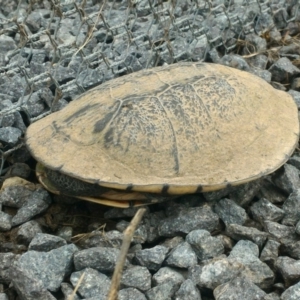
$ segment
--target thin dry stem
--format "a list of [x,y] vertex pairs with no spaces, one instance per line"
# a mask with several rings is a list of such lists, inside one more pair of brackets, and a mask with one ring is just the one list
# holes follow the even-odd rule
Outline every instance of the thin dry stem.
[[80,277],[71,295],[69,296],[67,300],[73,300],[80,285],[83,280],[83,279],[85,275],[85,271]]
[[124,265],[125,263],[127,253],[130,246],[133,235],[144,214],[147,210],[144,208],[140,208],[136,213],[134,217],[129,225],[124,232],[123,242],[121,247],[119,256],[116,265],[113,275],[109,292],[107,300],[117,300],[119,287],[122,274]]

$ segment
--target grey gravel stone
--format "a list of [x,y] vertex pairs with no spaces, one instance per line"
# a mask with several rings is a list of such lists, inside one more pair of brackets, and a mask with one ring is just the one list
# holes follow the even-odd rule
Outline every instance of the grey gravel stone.
[[0,300],[9,300],[8,296],[4,293],[0,293]]
[[[25,79],[18,75],[16,75],[6,80],[5,82],[6,83],[0,84],[0,89],[2,94],[4,94],[8,95],[13,102],[17,101],[18,100],[23,96],[24,90],[26,87]],[[21,64],[20,59],[18,63]]]
[[11,253],[0,253],[0,282],[3,283],[9,284],[11,281],[10,267],[12,266],[14,262],[18,259],[18,255]]
[[[114,248],[97,247],[93,247],[88,249],[82,250],[74,254],[74,261],[75,269],[79,271],[85,268],[92,268],[97,270],[101,272],[107,273],[113,272],[119,254],[119,250]],[[129,263],[127,260],[125,265]]]
[[248,227],[235,224],[231,224],[226,227],[226,234],[235,240],[239,240],[244,239],[252,241],[258,245],[261,249],[262,246],[265,242],[268,236],[268,234],[257,229],[252,227]]
[[250,258],[252,258],[252,256],[258,257],[259,253],[259,249],[257,245],[254,243],[250,241],[246,240],[239,240],[233,248],[229,256],[230,257],[232,258],[237,257],[242,257],[246,259],[248,254],[249,256],[250,254]]
[[73,235],[73,228],[70,226],[62,226],[62,227],[58,229],[57,234],[58,236],[62,238],[68,242],[70,242]]
[[[63,279],[66,275],[70,274],[71,269],[73,261],[72,257],[74,253],[78,250],[76,246],[71,244],[46,252],[28,251],[22,255],[19,259],[16,264],[18,270],[22,269],[21,270],[36,280],[37,282],[40,281],[45,288],[53,292],[58,290]],[[13,277],[12,279],[13,283],[15,280]]]
[[230,260],[225,258],[214,261],[209,262],[202,267],[196,278],[194,278],[194,283],[201,288],[215,289],[216,287],[233,279],[240,276],[244,271],[245,273],[246,268],[243,264],[238,262],[235,260]]
[[186,241],[191,245],[195,252],[197,256],[200,260],[203,260],[211,258],[218,256],[224,252],[224,248],[222,242],[218,239],[214,237],[212,237],[208,231],[204,230],[192,230],[186,237]]
[[1,53],[5,53],[11,50],[13,50],[17,48],[17,46],[13,38],[6,35],[1,35],[0,38],[0,51]]
[[232,249],[233,247],[234,242],[233,239],[228,236],[227,236],[224,234],[219,234],[215,237],[220,240],[223,245],[224,249],[227,250],[227,251]]
[[[13,126],[19,129],[24,133],[26,132],[27,128],[21,115],[19,112],[16,112],[14,115],[14,120],[15,118],[14,124]],[[24,176],[19,176],[22,177]]]
[[260,260],[266,263],[272,268],[273,268],[276,261],[278,257],[279,247],[280,247],[280,243],[274,240],[270,239],[269,239],[265,245],[262,251],[260,256]]
[[175,247],[170,253],[167,258],[165,264],[172,267],[184,268],[188,268],[192,266],[197,264],[197,256],[189,243],[185,242],[183,242]]
[[273,283],[275,277],[273,271],[268,267],[269,266],[258,259],[259,251],[258,246],[250,241],[246,241],[240,240],[234,247],[228,257],[229,259],[233,259],[241,263],[249,269],[249,270],[245,276],[258,286],[263,289],[267,289],[271,287]]
[[171,250],[175,248],[179,245],[183,243],[184,241],[183,237],[179,236],[174,236],[176,237],[164,239],[166,240],[160,244],[160,245],[165,247],[169,249],[170,250]]
[[248,279],[244,277],[238,277],[233,279],[228,282],[221,285],[214,289],[214,295],[216,300],[241,300],[239,299],[248,300],[265,300],[266,293],[258,287],[253,282]]
[[[49,88],[42,88],[38,90],[37,93],[39,99],[43,101],[42,102],[46,103],[49,108],[51,108],[53,106],[53,102],[54,98],[53,94]],[[60,99],[59,102],[60,103],[62,99]]]
[[168,252],[167,248],[163,246],[158,245],[152,248],[141,250],[136,251],[135,255],[135,259],[138,263],[139,265],[147,267],[150,270],[157,271],[160,267],[165,259]]
[[[132,242],[135,243],[140,243],[142,244],[146,242],[147,241],[148,233],[148,227],[146,224],[142,224],[146,221],[142,221],[135,231]],[[116,224],[116,228],[121,232],[122,232],[128,227],[129,223],[129,222],[122,220]],[[121,241],[122,243],[122,239],[121,237]],[[120,236],[122,236],[121,234]]]
[[243,49],[243,54],[246,55],[252,54],[255,53],[263,53],[267,48],[267,41],[263,38],[255,34],[250,34],[246,36],[245,41],[245,45]]
[[276,206],[264,198],[261,198],[250,207],[250,210],[254,219],[263,224],[265,220],[275,221],[275,222],[279,221],[283,218],[285,214],[284,210],[281,209]]
[[168,282],[161,285],[156,286],[147,291],[146,294],[147,300],[171,300],[175,293],[178,289],[178,286],[174,286],[173,282]]
[[281,249],[282,247],[282,251],[291,257],[296,259],[300,259],[300,242],[299,240],[295,242],[289,242],[283,241],[282,244]]
[[215,204],[214,209],[216,213],[225,224],[226,225],[233,224],[237,224],[242,225],[246,222],[248,218],[247,214],[243,208],[238,205],[233,201],[229,199],[222,199]]
[[18,294],[20,299],[33,300],[56,300],[56,298],[45,288],[44,283],[40,279],[35,276],[32,276],[32,273],[25,269],[16,265],[11,268],[12,283]]
[[[107,219],[113,219],[127,217],[133,217],[136,213],[139,208],[137,207],[132,207],[123,209],[119,208],[112,208],[108,210],[104,213],[104,218]],[[146,216],[149,211],[149,207],[145,207],[146,211]]]
[[26,105],[28,111],[30,111],[31,118],[32,117],[36,117],[43,113],[44,112],[46,107],[39,91],[32,93],[31,95],[25,96],[23,101]]
[[13,146],[17,144],[22,134],[21,130],[17,128],[11,127],[6,127],[4,128],[0,128],[0,141],[8,144],[11,146]]
[[288,164],[286,164],[272,176],[272,178],[276,185],[283,190],[288,193],[292,193],[292,192],[300,187],[299,171],[293,166]]
[[[262,54],[257,54],[259,55],[256,55],[247,59],[248,64],[251,66],[253,71],[253,68],[258,68],[258,70],[265,70],[268,62],[268,57],[266,55]],[[267,71],[270,75],[271,77],[271,73],[268,71]]]
[[273,81],[282,82],[286,82],[287,79],[300,74],[300,70],[295,66],[294,66],[288,58],[284,57],[279,59],[269,68],[269,70],[272,74],[272,79]]
[[128,289],[123,289],[119,291],[118,296],[118,300],[133,300],[131,299],[140,300],[147,300],[143,293],[142,293],[138,290],[134,288],[126,288]]
[[257,195],[260,198],[264,198],[268,200],[270,202],[274,204],[283,203],[286,199],[286,193],[285,193],[271,182],[268,180],[264,180],[260,189]]
[[150,289],[151,287],[151,278],[152,278],[151,274],[147,268],[146,267],[138,266],[131,266],[123,272],[123,273],[121,281],[121,285],[123,288],[126,287],[132,287],[144,292]]
[[300,234],[300,221],[298,221],[295,227],[295,231],[299,236]]
[[[113,247],[119,249],[120,249],[122,242],[123,238],[123,234],[116,230],[109,231],[104,233],[103,232],[102,230],[93,230],[91,234],[85,239],[81,242],[81,246],[84,248],[99,247]],[[125,230],[128,225],[128,222],[124,228]]]
[[285,290],[282,294],[280,299],[283,300],[296,300],[300,299],[300,282],[299,282]]
[[30,243],[28,247],[29,250],[42,251],[49,251],[66,245],[66,241],[64,239],[57,236],[52,235],[43,233],[37,233],[33,239]]
[[37,9],[37,10],[30,13],[26,19],[26,25],[28,26],[32,33],[36,33],[41,27],[46,28],[47,28],[47,23],[43,16],[48,17],[49,17],[49,11],[45,9],[44,10],[40,9]]
[[284,203],[282,207],[282,208],[285,213],[285,215],[281,223],[285,225],[296,225],[296,224],[300,219],[300,189],[298,189],[293,192],[292,192]]
[[33,192],[27,199],[26,203],[18,210],[16,215],[12,218],[12,225],[15,226],[25,222],[29,220],[35,216],[43,212],[49,207],[52,202],[51,198],[48,192],[41,188]]
[[24,245],[20,244],[16,244],[15,241],[4,241],[0,243],[0,251],[4,253],[11,252],[11,253],[15,252],[19,252],[22,253],[26,251],[27,249],[28,248]]
[[164,219],[160,223],[158,229],[160,236],[173,236],[179,233],[188,233],[192,230],[197,229],[204,229],[210,232],[217,228],[218,224],[218,218],[216,214],[212,210],[209,206],[202,206],[204,207],[189,208],[181,210],[178,214]]
[[78,292],[81,297],[85,298],[96,297],[100,300],[106,300],[110,285],[110,279],[105,275],[92,268],[86,268],[82,270],[71,274],[70,280],[74,288],[75,288],[81,276],[84,274],[82,281],[78,288]]
[[253,199],[258,193],[262,185],[263,181],[262,179],[257,179],[257,180],[249,182],[245,184],[238,186],[235,187],[230,193],[230,199],[232,200],[242,207],[244,207],[250,204],[250,203]]
[[204,198],[209,202],[213,202],[221,199],[227,196],[232,190],[236,188],[237,187],[232,187],[230,186],[223,189],[215,191],[209,192],[207,192],[203,193]]
[[[299,170],[300,170],[300,157],[295,155],[291,157],[290,157],[288,161],[289,164],[295,167]],[[299,94],[299,103],[300,101],[300,92]],[[300,102],[299,105],[298,110],[300,107]]]
[[9,186],[6,186],[3,190],[3,187],[0,193],[0,203],[6,206],[19,208],[26,204],[28,197],[30,197],[34,191],[29,186],[19,185],[13,185]]
[[250,68],[246,60],[239,56],[230,54],[231,55],[225,55],[221,58],[219,63],[227,66],[241,70],[248,71],[250,71]]
[[61,282],[61,290],[64,296],[64,299],[67,299],[71,297],[71,295],[73,296],[72,300],[78,300],[82,299],[77,295],[78,294],[72,295],[74,290],[73,286],[71,284],[63,282],[62,284]]
[[272,238],[284,244],[294,243],[300,240],[300,237],[296,234],[295,229],[294,227],[290,226],[283,225],[275,222],[269,221],[265,221],[264,226],[266,232],[270,234]]
[[76,72],[71,68],[64,67],[60,65],[58,65],[53,71],[53,75],[59,83],[64,83],[69,81],[75,78],[76,76]]
[[163,211],[159,211],[157,212],[151,213],[145,216],[145,220],[146,219],[149,221],[147,238],[147,242],[150,243],[156,242],[159,238],[158,228],[157,224],[159,224],[160,220],[164,218],[165,216],[164,212]]
[[276,292],[272,292],[274,293],[270,293],[265,296],[264,296],[263,300],[279,300],[281,299],[278,293]]
[[183,300],[181,299],[188,300],[201,300],[201,296],[200,292],[194,284],[191,279],[186,279],[181,285],[177,292],[176,292],[174,300]]
[[0,110],[2,113],[2,115],[0,117],[0,121],[1,127],[12,127],[15,122],[15,113],[6,114],[2,112],[5,110],[9,110],[12,109],[13,105],[13,103],[9,100],[2,100],[0,103]]
[[7,231],[11,229],[12,225],[12,216],[4,212],[0,211],[0,231]]
[[177,270],[173,268],[167,267],[162,267],[153,275],[152,280],[153,286],[157,286],[162,285],[162,284],[171,282],[174,284],[178,286],[182,284],[183,283],[185,279],[183,275]]
[[135,259],[134,258],[136,251],[142,250],[142,245],[140,244],[137,244],[133,245],[133,246],[129,248],[127,255],[127,259],[131,262]]
[[294,78],[292,83],[292,87],[291,87],[293,90],[300,91],[300,78]]
[[[193,283],[193,284],[199,288],[201,288],[198,285],[199,279],[202,272],[203,266],[199,264],[198,264],[194,266],[189,268],[188,271],[187,275],[187,279],[190,279]],[[219,258],[215,259],[217,260],[221,259]],[[207,265],[207,262],[206,263]]]
[[36,235],[37,233],[41,233],[42,231],[41,227],[37,222],[32,220],[25,223],[20,226],[17,235],[17,241],[22,244],[26,245],[30,245],[29,244]]
[[29,177],[31,170],[29,166],[27,164],[23,163],[17,163],[19,162],[15,163],[9,168],[9,169],[5,175],[5,178],[14,177],[20,177],[25,179]]
[[[300,108],[300,92],[292,90],[290,90],[287,92],[291,95],[292,95],[293,98],[297,105],[298,109]],[[298,166],[298,170],[300,169]]]
[[271,81],[272,75],[269,71],[265,70],[255,69],[257,68],[252,68],[251,71],[251,73],[261,78],[267,82],[270,83]]
[[[108,241],[106,245],[107,246],[109,245],[114,247],[115,248],[120,248],[122,244],[123,238],[124,238],[123,234],[116,230],[109,230],[111,231],[107,231],[104,235],[104,239],[105,239]],[[135,231],[134,235],[138,235],[140,232]],[[124,228],[125,230],[129,224]],[[133,239],[132,243],[134,241]]]
[[300,278],[300,261],[291,258],[286,256],[281,256],[277,258],[277,260],[275,266],[283,278],[286,286],[287,287],[299,282]]

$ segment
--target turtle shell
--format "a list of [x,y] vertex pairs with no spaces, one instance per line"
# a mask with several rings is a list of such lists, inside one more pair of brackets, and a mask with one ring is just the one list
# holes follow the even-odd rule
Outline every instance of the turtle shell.
[[46,117],[31,125],[27,130],[26,142],[30,151],[35,159],[51,169],[84,181],[115,189],[156,193],[181,194],[217,190],[228,185],[235,185],[247,182],[272,172],[281,166],[293,152],[297,143],[299,134],[298,111],[295,103],[289,94],[275,89],[265,81],[252,74],[221,65],[204,63],[191,63],[187,62],[144,70],[109,81],[85,93],[62,110]]

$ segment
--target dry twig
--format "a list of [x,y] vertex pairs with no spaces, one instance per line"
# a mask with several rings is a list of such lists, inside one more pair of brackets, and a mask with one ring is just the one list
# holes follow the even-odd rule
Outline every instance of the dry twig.
[[124,232],[123,242],[121,247],[119,256],[116,265],[113,275],[109,292],[107,300],[117,300],[118,292],[122,273],[127,253],[130,246],[133,235],[144,214],[146,210],[145,208],[140,208],[137,212],[129,225]]

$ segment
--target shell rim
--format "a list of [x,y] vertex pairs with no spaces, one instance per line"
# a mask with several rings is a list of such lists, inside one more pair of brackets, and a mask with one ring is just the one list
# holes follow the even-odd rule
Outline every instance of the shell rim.
[[[277,170],[286,163],[291,156],[295,150],[298,144],[299,140],[299,134],[295,133],[296,138],[295,143],[288,154],[284,154],[284,159],[277,165],[270,169],[265,172],[261,172],[254,176],[231,182],[227,181],[227,182],[218,183],[211,185],[201,185],[200,183],[197,185],[169,185],[167,182],[154,184],[144,185],[136,185],[133,183],[124,184],[120,184],[117,182],[106,182],[98,180],[84,179],[74,174],[70,174],[62,172],[61,173],[70,177],[75,178],[84,182],[93,184],[97,184],[104,187],[121,190],[128,190],[136,192],[155,193],[164,193],[172,195],[180,195],[197,193],[202,192],[208,192],[220,190],[227,187],[240,185],[246,183],[250,182],[257,179],[270,174]],[[37,162],[52,170],[60,172],[60,168],[53,168],[47,164],[42,161],[37,159],[31,151],[32,156],[35,158]]]

